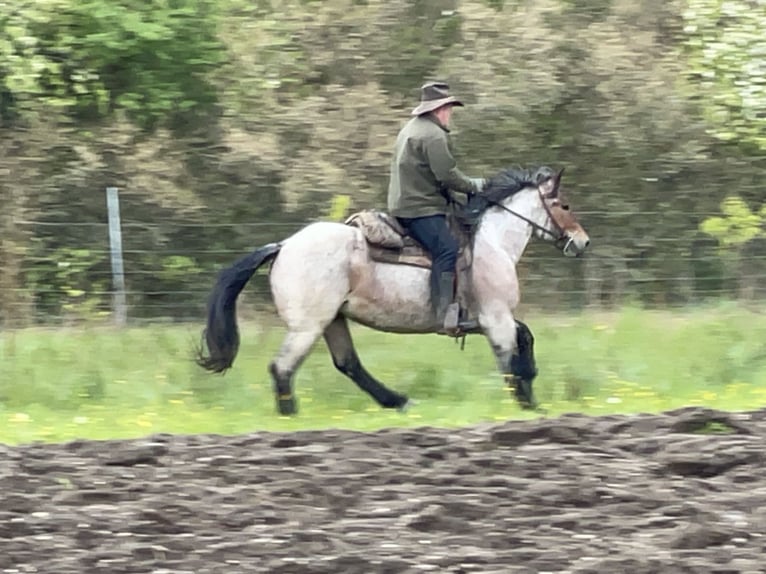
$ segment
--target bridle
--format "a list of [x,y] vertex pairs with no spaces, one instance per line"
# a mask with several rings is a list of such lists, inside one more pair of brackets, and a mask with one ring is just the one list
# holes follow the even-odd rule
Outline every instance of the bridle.
[[542,193],[538,188],[537,190],[544,209],[550,221],[555,229],[555,233],[545,227],[540,225],[523,215],[507,207],[500,202],[488,200],[489,204],[498,207],[507,212],[524,221],[528,224],[535,230],[545,235],[549,235],[553,240],[555,246],[561,250],[564,254],[568,254],[573,241],[572,237],[568,237],[565,231],[560,225],[553,215]]

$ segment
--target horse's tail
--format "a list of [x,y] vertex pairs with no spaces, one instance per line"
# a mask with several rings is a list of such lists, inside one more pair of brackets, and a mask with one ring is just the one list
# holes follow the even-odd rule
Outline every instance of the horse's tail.
[[239,347],[239,333],[236,316],[236,299],[246,284],[260,266],[276,257],[282,247],[282,243],[270,243],[257,249],[250,254],[238,260],[232,265],[220,272],[216,283],[208,299],[207,312],[207,323],[202,335],[207,347],[208,352],[206,356],[202,347],[198,348],[196,361],[198,365],[211,372],[222,373],[232,366]]

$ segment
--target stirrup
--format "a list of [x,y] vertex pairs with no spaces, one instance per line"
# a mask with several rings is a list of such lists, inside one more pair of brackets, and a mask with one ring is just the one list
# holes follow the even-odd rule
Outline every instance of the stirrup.
[[468,333],[477,332],[480,328],[479,322],[474,319],[461,319],[461,310],[458,303],[454,302],[447,307],[442,328],[441,333],[456,338],[463,336]]

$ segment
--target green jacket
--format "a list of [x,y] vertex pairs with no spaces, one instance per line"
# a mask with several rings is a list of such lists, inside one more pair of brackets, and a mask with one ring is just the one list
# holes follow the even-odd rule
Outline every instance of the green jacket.
[[391,164],[388,194],[388,212],[397,217],[412,218],[447,213],[448,207],[446,188],[465,193],[475,193],[478,189],[457,167],[450,149],[449,130],[441,125],[435,118],[428,114],[412,118],[401,130],[397,137],[394,154]]

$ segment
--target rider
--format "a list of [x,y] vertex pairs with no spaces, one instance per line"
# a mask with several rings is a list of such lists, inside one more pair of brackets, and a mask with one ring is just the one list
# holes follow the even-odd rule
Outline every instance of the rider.
[[468,194],[481,191],[485,180],[465,176],[458,168],[450,150],[449,125],[453,106],[463,106],[462,102],[448,93],[449,85],[442,82],[428,82],[421,87],[421,102],[412,112],[413,118],[399,131],[391,164],[388,194],[388,208],[410,235],[428,251],[432,259],[432,271],[430,280],[431,300],[438,321],[444,321],[444,331],[452,336],[474,325],[460,322],[460,309],[456,300],[455,286],[456,264],[459,246],[449,229],[446,218],[450,200],[449,189]]

